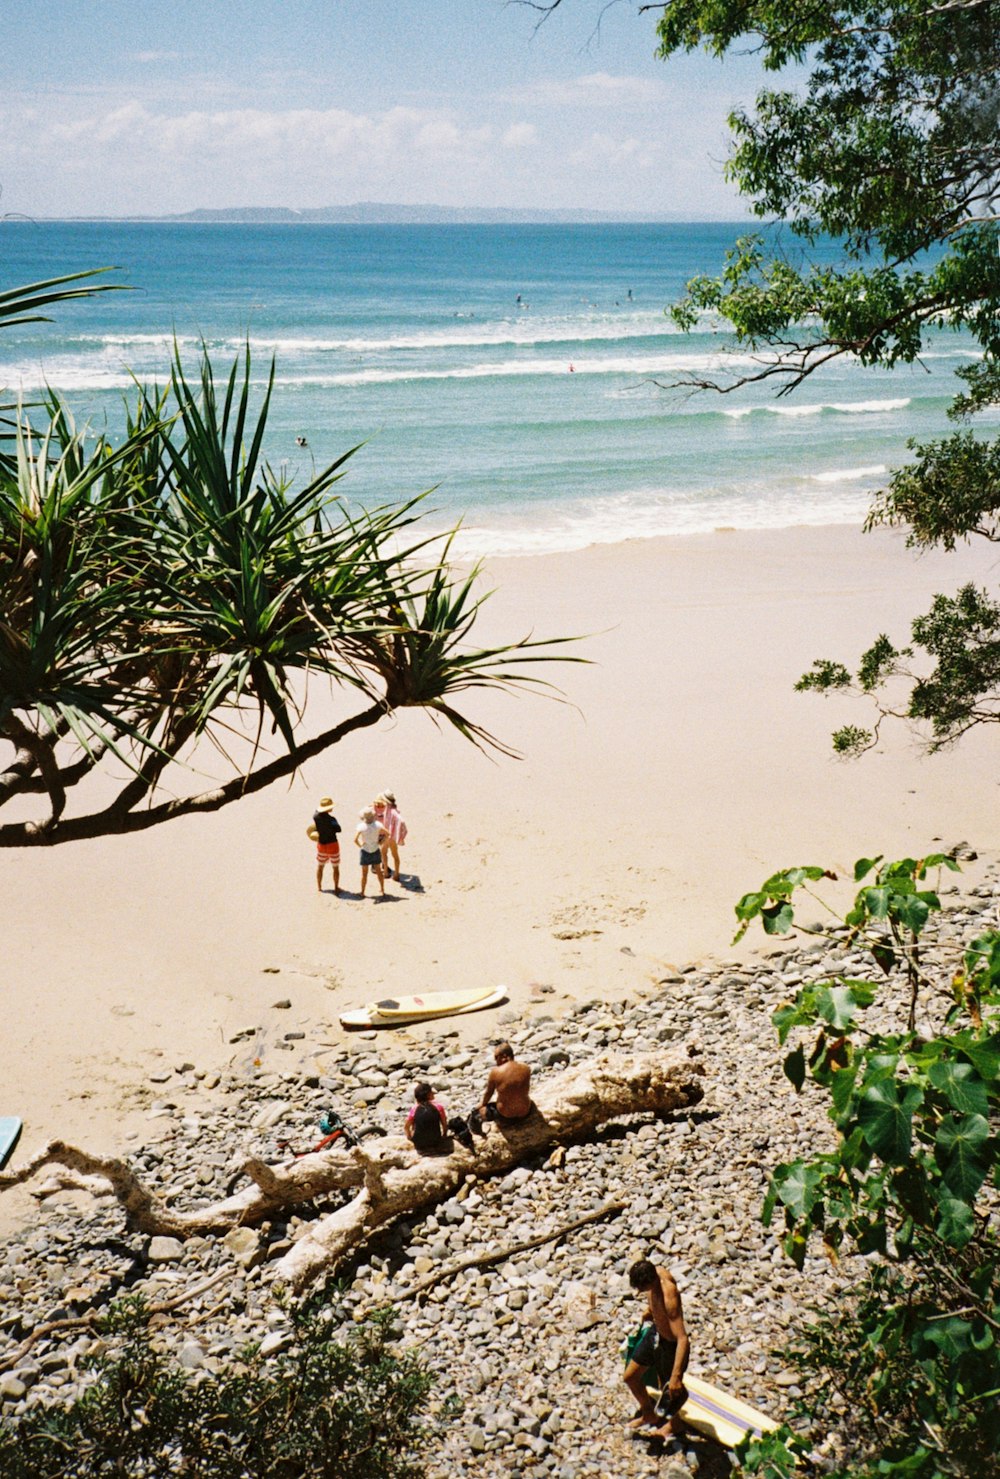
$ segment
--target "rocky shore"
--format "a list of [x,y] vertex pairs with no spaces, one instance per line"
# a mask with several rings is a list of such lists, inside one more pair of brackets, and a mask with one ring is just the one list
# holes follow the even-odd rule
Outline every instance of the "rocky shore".
[[[547,1013],[549,991],[539,986],[533,1015],[484,1015],[481,1047],[460,1047],[444,1022],[423,1039],[405,1031],[331,1038],[327,1024],[299,1021],[279,982],[269,1018],[237,1035],[232,1065],[221,1075],[189,1063],[167,1064],[137,1091],[148,1099],[149,1127],[129,1159],[146,1182],[185,1207],[225,1196],[248,1153],[279,1160],[279,1140],[303,1150],[317,1143],[320,1113],[334,1108],[350,1123],[399,1132],[415,1079],[428,1077],[453,1114],[473,1106],[489,1064],[487,1043],[506,1034],[537,1077],[605,1051],[648,1053],[667,1043],[697,1043],[705,1069],[705,1099],[695,1108],[662,1121],[634,1115],[488,1182],[470,1178],[454,1198],[378,1235],[347,1271],[341,1313],[347,1325],[383,1304],[394,1304],[401,1342],[419,1347],[435,1374],[436,1435],[427,1470],[436,1479],[532,1472],[557,1478],[725,1473],[726,1457],[701,1439],[665,1444],[630,1437],[619,1347],[641,1312],[624,1274],[640,1255],[669,1264],[680,1286],[692,1343],[692,1370],[781,1419],[800,1388],[781,1351],[810,1310],[851,1273],[815,1255],[799,1274],[758,1219],[769,1168],[820,1148],[832,1133],[819,1094],[796,1095],[785,1078],[769,1015],[805,981],[840,971],[869,975],[866,958],[829,939],[802,937],[771,953],[689,967],[628,1002],[580,1001],[557,1020]],[[28,1404],[63,1399],[87,1379],[79,1363],[101,1337],[81,1324],[32,1339],[37,1327],[101,1310],[119,1293],[141,1291],[150,1303],[179,1302],[153,1321],[159,1337],[191,1371],[220,1369],[251,1339],[274,1353],[290,1340],[287,1316],[275,1297],[273,1267],[297,1233],[299,1217],[186,1242],[128,1234],[120,1208],[74,1192],[42,1202],[36,1227],[0,1248],[0,1412],[13,1420]],[[969,894],[950,893],[926,936],[925,963],[953,961],[959,942],[998,921],[1000,888],[995,869]],[[403,1298],[417,1282],[455,1262],[531,1240],[619,1201],[625,1208],[536,1249],[445,1279],[423,1299]],[[892,1021],[890,983],[881,1015]]]

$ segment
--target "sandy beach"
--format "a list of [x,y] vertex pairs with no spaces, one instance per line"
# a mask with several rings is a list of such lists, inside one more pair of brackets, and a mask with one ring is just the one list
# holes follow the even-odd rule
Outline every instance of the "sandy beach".
[[[833,758],[828,732],[867,713],[863,706],[793,694],[792,683],[817,655],[853,659],[879,630],[901,641],[933,592],[986,576],[994,558],[988,547],[918,559],[893,535],[833,527],[629,542],[565,555],[493,562],[485,581],[497,589],[482,618],[482,640],[579,633],[582,664],[554,670],[564,702],[527,696],[473,695],[466,709],[524,755],[491,761],[420,713],[406,714],[329,752],[294,781],[206,818],[179,821],[133,837],[3,854],[4,1070],[0,1112],[25,1119],[19,1158],[55,1136],[109,1152],[122,1149],[147,1126],[149,1076],[186,1061],[209,1073],[249,1052],[292,1067],[283,1034],[308,1027],[308,1051],[322,1061],[315,1024],[330,1044],[342,1041],[337,1012],[381,993],[505,982],[514,1009],[559,1011],[575,1000],[637,996],[687,961],[730,956],[733,901],[778,866],[814,861],[845,869],[862,853],[902,855],[967,841],[987,860],[998,855],[996,737],[982,730],[950,752],[927,758],[902,725],[888,730],[878,752],[849,765]],[[349,840],[359,807],[390,786],[411,829],[402,862],[411,887],[390,886],[390,901],[359,900],[354,847],[344,847],[343,898],[317,893],[306,826],[318,796],[329,792]],[[498,1032],[493,1012],[417,1030],[484,1043]],[[30,1216],[34,1204],[21,1192],[0,1199],[0,1231]],[[231,1040],[250,1025],[261,1028],[252,1047]],[[325,700],[317,690],[309,719],[319,725]]]

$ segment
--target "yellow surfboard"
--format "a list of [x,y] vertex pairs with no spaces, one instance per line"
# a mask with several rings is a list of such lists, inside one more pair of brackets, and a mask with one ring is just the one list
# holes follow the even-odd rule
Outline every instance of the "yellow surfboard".
[[775,1429],[780,1425],[770,1417],[719,1388],[689,1374],[685,1374],[684,1384],[688,1391],[688,1398],[677,1414],[680,1419],[691,1427],[728,1448],[733,1448],[749,1433],[758,1434]]
[[344,1028],[399,1025],[469,1012],[498,1004],[506,998],[506,987],[501,986],[426,993],[382,999],[342,1014],[340,1020]]

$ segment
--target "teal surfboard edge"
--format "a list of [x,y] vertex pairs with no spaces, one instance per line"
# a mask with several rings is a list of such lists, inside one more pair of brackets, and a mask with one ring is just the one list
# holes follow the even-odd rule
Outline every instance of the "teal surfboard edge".
[[23,1127],[21,1119],[15,1117],[0,1117],[0,1170],[4,1167],[17,1144]]

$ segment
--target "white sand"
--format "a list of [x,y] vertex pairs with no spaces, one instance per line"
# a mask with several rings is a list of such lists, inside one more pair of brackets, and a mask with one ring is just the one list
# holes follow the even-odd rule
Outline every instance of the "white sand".
[[[554,672],[568,703],[495,695],[470,698],[467,711],[523,751],[524,760],[492,762],[418,712],[351,739],[294,781],[205,818],[182,820],[132,837],[0,853],[5,1024],[0,1114],[19,1113],[26,1126],[18,1159],[55,1135],[111,1152],[149,1123],[129,1090],[156,1069],[189,1061],[208,1071],[261,1054],[268,1067],[291,1068],[294,1055],[274,1049],[272,1041],[304,1020],[329,1020],[328,1042],[340,1040],[337,1011],[380,994],[504,980],[517,1007],[543,982],[556,988],[541,1010],[562,1009],[568,1000],[641,993],[669,968],[711,954],[729,956],[735,899],[779,866],[816,861],[843,869],[862,853],[917,854],[966,839],[988,857],[998,852],[996,737],[981,730],[950,752],[928,759],[902,726],[892,726],[878,752],[849,765],[832,758],[829,730],[867,715],[862,705],[793,694],[792,683],[817,655],[852,659],[882,629],[901,642],[930,594],[988,574],[990,549],[917,559],[893,536],[827,527],[631,543],[563,556],[494,562],[488,578],[499,589],[483,616],[482,639],[589,632],[577,651],[593,663]],[[356,892],[359,873],[351,841],[358,808],[385,786],[394,789],[411,830],[402,868],[420,877],[423,893],[394,888],[387,904],[315,893],[313,850],[303,834],[317,796],[329,791],[347,836],[342,882]],[[494,1012],[418,1030],[433,1038],[450,1029],[477,1043],[497,1032]],[[31,1202],[20,1192],[0,1200],[0,1228],[30,1214]],[[264,1023],[263,1047],[228,1044],[234,1032]],[[293,1010],[274,1013],[270,1004],[287,995]]]

